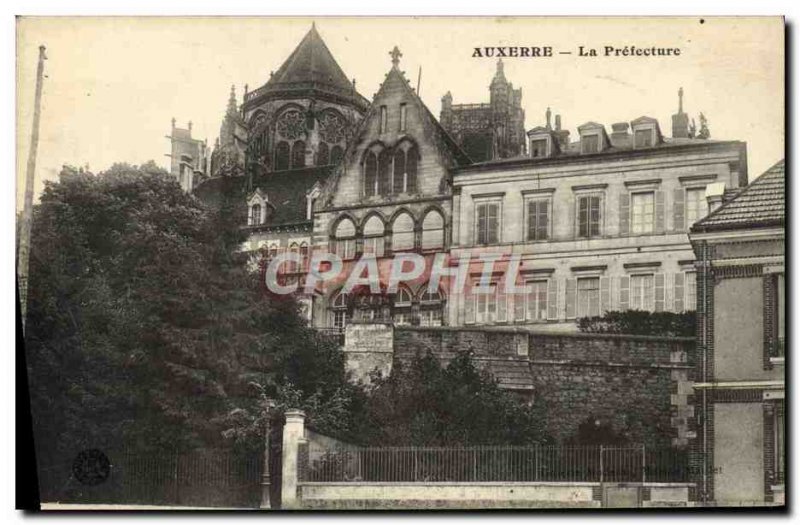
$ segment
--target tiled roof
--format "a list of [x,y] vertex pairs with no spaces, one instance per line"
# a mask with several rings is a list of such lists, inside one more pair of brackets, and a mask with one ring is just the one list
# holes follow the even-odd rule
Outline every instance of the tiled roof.
[[784,160],[781,160],[726,202],[692,227],[692,232],[700,232],[733,229],[766,227],[784,225],[785,217],[785,171]]

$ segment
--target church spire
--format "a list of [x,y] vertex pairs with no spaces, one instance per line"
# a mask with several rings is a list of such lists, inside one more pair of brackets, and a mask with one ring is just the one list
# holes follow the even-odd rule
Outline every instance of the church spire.
[[238,114],[238,106],[236,100],[235,85],[231,85],[231,89],[227,107],[226,113],[232,115]]
[[502,59],[498,59],[496,73],[492,81],[491,86],[494,86],[500,84],[504,85],[507,84],[507,81],[504,74],[504,65]]

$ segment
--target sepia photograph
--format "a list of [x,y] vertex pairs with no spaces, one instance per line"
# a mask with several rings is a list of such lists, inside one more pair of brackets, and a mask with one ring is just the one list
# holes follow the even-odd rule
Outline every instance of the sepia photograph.
[[26,384],[17,383],[17,409],[29,414],[31,468],[42,510],[218,510],[305,511],[531,509],[657,509],[666,514],[687,509],[740,508],[787,511],[785,185],[786,23],[783,17],[241,17],[21,16],[16,19],[16,224],[17,360]]

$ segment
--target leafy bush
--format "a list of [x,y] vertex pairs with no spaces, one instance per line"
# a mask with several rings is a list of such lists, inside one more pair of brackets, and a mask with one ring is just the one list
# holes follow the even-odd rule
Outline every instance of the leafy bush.
[[664,312],[652,312],[636,310],[629,310],[625,311],[611,311],[602,316],[578,318],[578,327],[581,332],[588,333],[643,335],[671,337],[694,337],[696,329],[696,315],[694,311],[680,313]]

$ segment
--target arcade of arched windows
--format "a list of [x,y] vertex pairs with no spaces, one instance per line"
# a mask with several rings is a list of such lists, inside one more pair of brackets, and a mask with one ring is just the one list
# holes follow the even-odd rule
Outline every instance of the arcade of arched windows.
[[397,326],[411,325],[416,326],[444,326],[446,299],[441,290],[432,291],[428,290],[428,282],[419,287],[416,293],[406,286],[400,286],[395,294],[345,293],[340,291],[332,295],[328,307],[330,327],[341,330],[351,321],[361,321],[390,322]]
[[419,148],[409,140],[404,140],[392,148],[385,147],[381,144],[375,144],[366,151],[363,160],[363,195],[367,197],[396,195],[406,193],[416,193],[418,186],[418,164],[420,159]]
[[354,259],[360,254],[371,253],[380,258],[391,253],[407,251],[439,251],[445,247],[445,219],[443,213],[437,208],[430,208],[421,215],[421,220],[415,219],[411,212],[404,210],[397,212],[389,221],[377,213],[369,214],[358,226],[352,217],[346,215],[339,218],[334,224],[331,234],[330,250],[344,260]]

